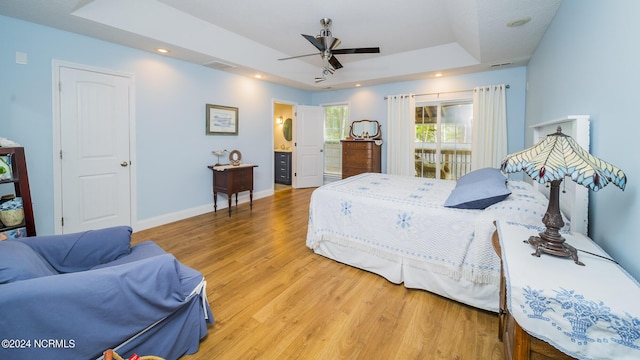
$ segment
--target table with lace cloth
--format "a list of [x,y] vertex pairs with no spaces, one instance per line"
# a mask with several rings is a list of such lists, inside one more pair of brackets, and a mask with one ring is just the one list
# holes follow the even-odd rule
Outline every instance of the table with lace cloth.
[[543,230],[537,227],[508,221],[502,221],[497,223],[506,287],[506,304],[509,312],[521,328],[529,334],[550,344],[564,353],[580,359],[640,359],[640,284],[619,265],[612,261],[610,256],[590,239],[583,235],[561,230],[562,235],[570,245],[578,249],[579,258],[586,266],[578,266],[572,259],[543,254],[539,257],[530,255],[534,252],[533,247],[523,241]]

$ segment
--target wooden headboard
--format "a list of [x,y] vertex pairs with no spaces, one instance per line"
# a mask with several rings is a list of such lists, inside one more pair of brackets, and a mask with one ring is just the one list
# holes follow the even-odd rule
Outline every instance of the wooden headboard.
[[[577,184],[570,179],[566,179],[561,183],[560,204],[561,211],[569,218],[571,231],[577,232],[587,235],[588,227],[588,204],[589,194],[587,188]],[[537,143],[549,134],[555,133],[558,126],[561,126],[563,133],[570,136],[582,147],[586,150],[590,151],[590,125],[589,115],[570,115],[566,117],[530,126],[533,130],[533,144]],[[549,188],[544,184],[540,184],[534,181],[532,185],[549,198]]]

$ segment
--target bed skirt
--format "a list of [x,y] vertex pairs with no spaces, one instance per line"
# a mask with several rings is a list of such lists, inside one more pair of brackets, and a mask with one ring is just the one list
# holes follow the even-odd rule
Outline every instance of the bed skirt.
[[493,281],[488,283],[477,283],[464,278],[455,279],[447,275],[408,265],[399,257],[395,259],[390,258],[388,254],[373,254],[369,251],[348,246],[330,241],[323,241],[317,243],[313,250],[317,254],[354,267],[374,273],[383,277],[394,284],[403,284],[408,288],[425,290],[462,303],[481,309],[493,312],[498,312],[499,292],[499,284]]

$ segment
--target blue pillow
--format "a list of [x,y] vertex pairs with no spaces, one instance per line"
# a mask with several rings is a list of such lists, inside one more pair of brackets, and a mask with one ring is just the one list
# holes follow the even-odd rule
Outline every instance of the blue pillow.
[[447,199],[444,204],[445,207],[449,207],[463,209],[484,209],[507,198],[511,193],[506,184],[506,178],[497,169],[485,168],[470,173],[460,178],[457,183],[456,186]]
[[488,167],[486,168],[479,169],[468,173],[459,178],[456,183],[456,186],[476,183],[488,179],[492,179],[492,180],[505,182],[506,178],[499,169],[495,168]]
[[0,284],[10,283],[16,281],[29,279],[58,274],[45,260],[30,247],[18,240],[5,240],[0,242]]

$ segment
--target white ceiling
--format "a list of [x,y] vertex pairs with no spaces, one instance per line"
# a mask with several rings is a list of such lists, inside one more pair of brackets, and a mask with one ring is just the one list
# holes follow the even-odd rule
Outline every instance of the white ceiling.
[[[1,0],[0,14],[113,42],[148,51],[163,47],[171,50],[167,56],[248,76],[262,74],[266,80],[302,89],[314,90],[353,87],[356,83],[367,85],[432,77],[438,72],[449,75],[488,70],[494,68],[526,65],[562,0],[402,0],[396,1],[366,0],[238,0],[230,1],[192,0]],[[317,85],[313,79],[321,75],[322,63],[320,55],[282,61],[277,59],[317,52],[301,34],[316,36],[321,29],[320,18],[332,18],[331,33],[343,43],[337,48],[380,47],[380,54],[353,54],[336,56],[344,66]],[[531,21],[523,26],[509,28],[508,23],[530,16]]]

